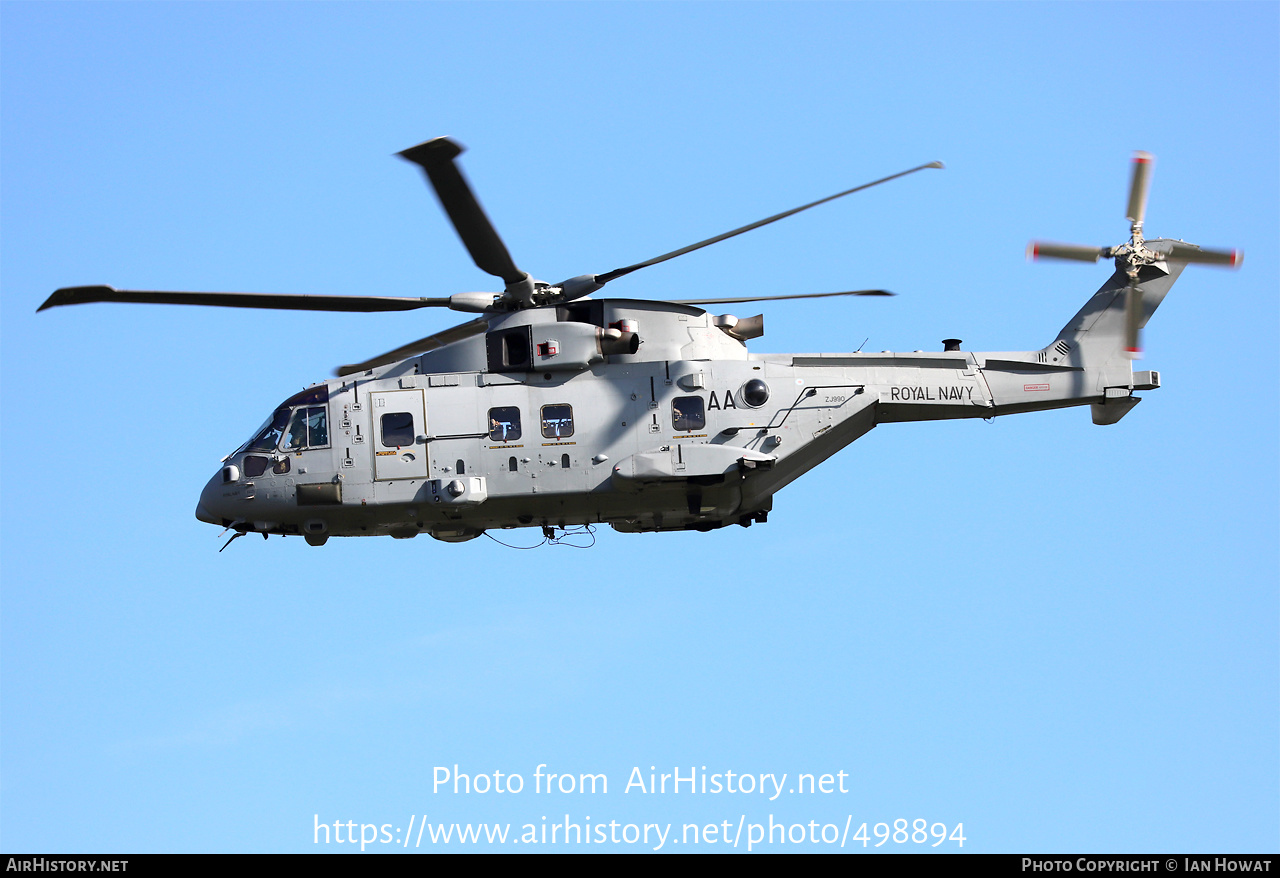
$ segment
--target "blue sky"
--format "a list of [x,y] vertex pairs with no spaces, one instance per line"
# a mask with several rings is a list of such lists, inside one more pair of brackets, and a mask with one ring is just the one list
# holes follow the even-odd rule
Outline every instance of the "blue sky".
[[[406,828],[409,820],[490,822],[749,823],[964,823],[965,851],[1267,851],[1280,848],[1280,480],[1277,473],[1280,18],[1276,4],[44,4],[0,3],[0,318],[5,469],[0,484],[0,840],[4,851],[312,851],[316,820]],[[705,534],[599,535],[594,549],[509,550],[492,542],[239,540],[229,548],[192,514],[203,482],[280,400],[334,368],[450,325],[448,314],[332,315],[109,305],[33,313],[61,285],[413,296],[488,289],[416,171],[392,153],[446,133],[469,147],[460,162],[519,264],[544,279],[607,271],[927,160],[948,163],[615,282],[610,295],[662,299],[886,287],[898,298],[767,305],[763,351],[929,350],[956,336],[971,350],[1036,349],[1049,342],[1110,269],[1022,259],[1029,238],[1120,244],[1131,151],[1156,154],[1146,232],[1246,252],[1240,272],[1190,267],[1147,328],[1145,362],[1165,383],[1117,426],[1094,427],[1085,409],[976,422],[882,426],[779,494],[767,525]],[[631,770],[753,774],[847,773],[848,793],[779,796],[624,793]],[[432,792],[436,766],[522,774],[527,791],[509,795]],[[530,787],[542,772],[606,774],[609,793],[537,795]]]

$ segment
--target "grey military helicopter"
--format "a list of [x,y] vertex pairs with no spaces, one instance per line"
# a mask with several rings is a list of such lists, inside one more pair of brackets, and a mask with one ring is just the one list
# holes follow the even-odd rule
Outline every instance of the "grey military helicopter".
[[284,400],[247,442],[227,456],[198,499],[196,518],[241,534],[301,535],[313,546],[336,536],[430,536],[457,543],[494,529],[540,527],[549,539],[559,530],[606,524],[621,532],[697,530],[765,522],[775,493],[881,423],[982,417],[1089,405],[1094,424],[1115,424],[1141,400],[1133,392],[1159,387],[1158,371],[1133,371],[1141,330],[1189,262],[1238,267],[1241,254],[1142,236],[1152,156],[1135,154],[1128,205],[1131,239],[1116,248],[1032,242],[1027,255],[1094,262],[1111,257],[1117,269],[1046,347],[1029,351],[972,353],[948,338],[939,352],[752,354],[745,343],[763,335],[763,318],[711,313],[698,306],[825,296],[892,295],[882,290],[676,301],[588,298],[613,280],[853,193],[942,163],[921,165],[633,265],[550,284],[533,278],[516,265],[455,162],[463,147],[439,137],[398,153],[421,167],[477,267],[505,282],[501,293],[462,293],[440,298],[336,296],[118,290],[105,286],[59,288],[40,308],[95,302],[135,302],[343,312],[403,311],[440,306],[481,316],[354,365]]

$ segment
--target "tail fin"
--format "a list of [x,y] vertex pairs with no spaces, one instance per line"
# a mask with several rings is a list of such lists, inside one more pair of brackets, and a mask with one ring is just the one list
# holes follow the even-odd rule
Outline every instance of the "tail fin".
[[1167,239],[1146,240],[1143,231],[1153,156],[1138,150],[1133,157],[1130,192],[1126,216],[1130,223],[1130,240],[1121,246],[1103,248],[1033,241],[1028,248],[1028,256],[1091,262],[1114,256],[1117,271],[1062,330],[1054,344],[1041,353],[1048,358],[1065,346],[1076,352],[1069,357],[1073,365],[1108,371],[1117,348],[1125,358],[1132,359],[1141,356],[1140,332],[1187,263],[1195,263],[1239,267],[1241,255],[1238,251],[1214,251]]
[[[1131,372],[1131,360],[1126,354],[1126,293],[1129,283],[1127,267],[1122,258],[1117,258],[1115,272],[1064,327],[1048,350],[1062,351],[1064,344],[1070,349],[1070,360],[1074,365],[1109,372],[1115,369]],[[1138,274],[1138,285],[1142,291],[1142,309],[1138,326],[1143,328],[1188,263],[1174,259],[1167,259],[1140,267]],[[1165,240],[1147,241],[1148,248],[1159,253],[1169,253],[1174,242]]]

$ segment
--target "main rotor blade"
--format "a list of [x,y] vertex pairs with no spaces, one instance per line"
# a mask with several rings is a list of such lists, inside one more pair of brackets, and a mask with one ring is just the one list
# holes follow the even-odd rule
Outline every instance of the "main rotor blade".
[[450,307],[450,298],[355,296],[221,292],[192,292],[117,290],[106,285],[58,288],[36,311],[59,306],[100,302],[147,303],[310,311],[361,312],[405,311],[428,307]]
[[483,333],[487,328],[487,320],[482,317],[415,341],[360,363],[340,366],[335,371],[335,375],[340,377],[364,371],[445,346],[454,342]]
[[402,151],[398,155],[422,167],[439,200],[476,265],[485,272],[501,278],[509,285],[521,282],[528,276],[515,265],[506,247],[488,218],[454,160],[463,151],[463,147],[447,137],[433,139]]
[[675,300],[673,304],[692,305],[719,304],[731,304],[766,301],[820,298],[843,296],[895,296],[895,293],[882,290],[861,290],[812,294],[799,294],[728,298],[701,299],[689,300]]
[[836,194],[778,214],[648,260],[595,276],[595,281],[602,285],[639,269],[658,264],[788,217],[808,209],[842,197],[916,172],[924,169],[945,167],[941,162],[931,162]]
[[1151,154],[1143,151],[1134,152],[1130,194],[1126,216],[1132,223],[1139,224],[1143,223],[1144,219],[1152,167],[1154,159]]
[[1028,259],[1049,258],[1090,262],[1095,263],[1102,257],[1109,255],[1111,248],[1100,248],[1081,245],[1034,241],[1028,245],[1026,253]]
[[1180,261],[1237,268],[1242,264],[1243,256],[1242,250],[1208,250],[1175,243],[1168,254],[1169,258]]

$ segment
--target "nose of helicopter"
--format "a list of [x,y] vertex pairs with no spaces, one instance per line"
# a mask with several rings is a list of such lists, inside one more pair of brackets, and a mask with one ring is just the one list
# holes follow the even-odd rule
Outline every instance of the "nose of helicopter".
[[223,521],[222,517],[218,515],[216,511],[219,504],[219,493],[222,480],[221,470],[207,482],[202,492],[195,511],[195,517],[201,521],[216,525],[221,525]]

